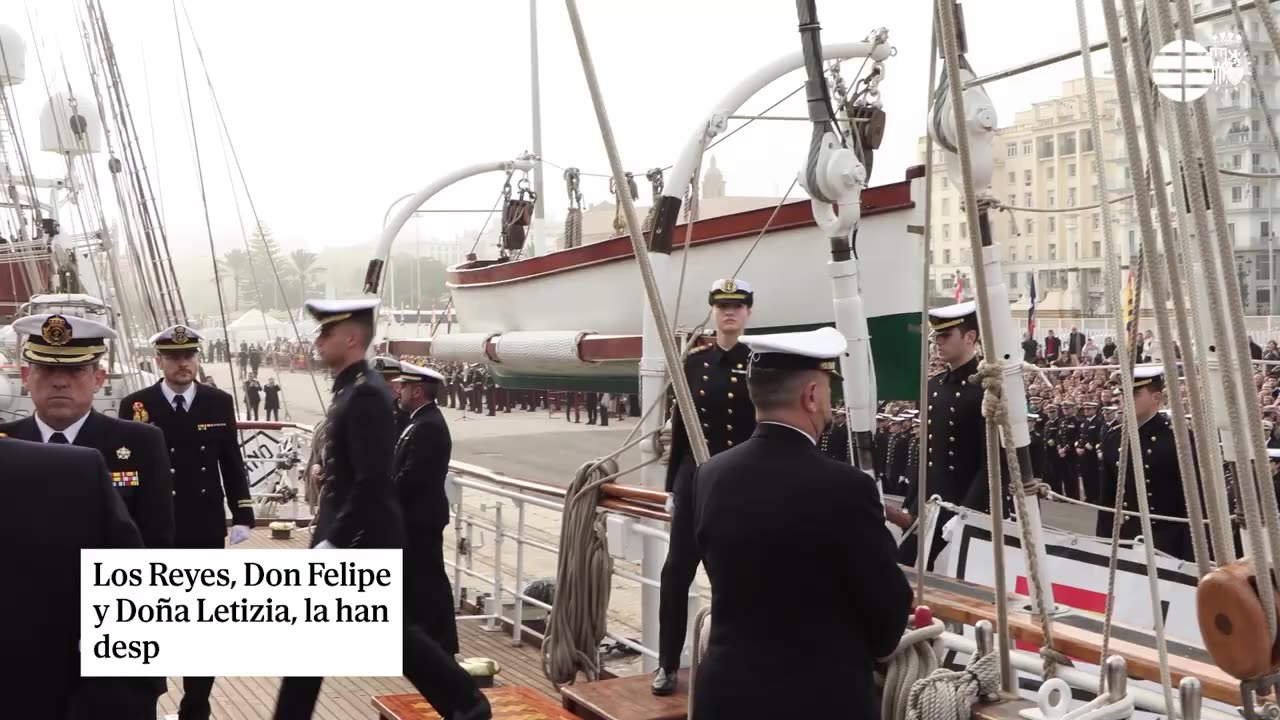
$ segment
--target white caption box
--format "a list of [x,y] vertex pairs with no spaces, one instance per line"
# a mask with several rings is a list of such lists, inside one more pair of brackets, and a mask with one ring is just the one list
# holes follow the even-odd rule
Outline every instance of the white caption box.
[[81,557],[81,671],[83,676],[332,676],[401,676],[402,667],[403,578],[401,550],[215,550],[83,550]]

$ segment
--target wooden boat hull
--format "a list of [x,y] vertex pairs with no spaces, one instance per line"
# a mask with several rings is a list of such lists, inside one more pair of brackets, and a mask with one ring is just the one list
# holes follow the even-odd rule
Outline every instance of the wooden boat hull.
[[[646,308],[640,276],[628,237],[622,237],[513,262],[474,261],[449,268],[449,284],[460,325],[449,329],[454,334],[497,336],[509,333],[586,333],[590,338],[611,337],[613,349],[590,359],[583,351],[561,363],[544,358],[535,364],[503,356],[500,338],[487,359],[491,372],[502,387],[636,392],[638,372],[638,341]],[[808,199],[782,205],[775,217],[771,207],[695,222],[687,258],[682,247],[671,253],[671,275],[685,278],[675,326],[688,330],[702,324],[707,313],[706,289],[745,262],[736,275],[751,282],[757,297],[750,324],[750,332],[775,332],[809,329],[834,323],[829,243],[814,221]],[[918,389],[921,280],[922,172],[913,167],[904,181],[865,190],[857,246],[860,284],[871,333],[881,398],[914,397]],[[412,354],[424,345],[401,341],[391,351]],[[675,237],[683,240],[687,228],[680,226]],[[439,360],[453,359],[434,352]]]

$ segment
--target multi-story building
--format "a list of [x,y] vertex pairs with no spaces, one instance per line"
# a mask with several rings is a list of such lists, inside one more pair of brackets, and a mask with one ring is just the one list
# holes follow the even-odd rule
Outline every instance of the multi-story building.
[[[1104,130],[1102,138],[1092,137],[1084,79],[1063,83],[1061,97],[1035,102],[1030,109],[1016,113],[1012,123],[997,130],[994,142],[994,172],[989,192],[1004,205],[1014,208],[1031,208],[1038,211],[998,210],[990,215],[993,240],[1003,246],[1003,266],[1012,301],[1026,294],[1030,277],[1034,274],[1038,296],[1062,312],[1096,313],[1103,309],[1103,265],[1100,196],[1093,163],[1099,149],[1104,160],[1123,151],[1121,135]],[[959,278],[964,297],[972,297],[972,259],[963,197],[947,175],[941,150],[935,147],[931,251],[936,295],[950,296]],[[1103,129],[1114,125],[1114,81],[1098,76],[1096,82]],[[1104,163],[1109,188],[1124,183],[1117,164]],[[918,140],[918,156],[924,161],[925,139]]]

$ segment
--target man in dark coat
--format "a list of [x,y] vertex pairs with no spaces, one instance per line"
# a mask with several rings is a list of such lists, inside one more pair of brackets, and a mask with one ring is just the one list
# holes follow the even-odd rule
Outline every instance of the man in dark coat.
[[[373,358],[372,368],[379,373],[386,382],[390,383],[400,376],[400,360],[387,356],[380,356]],[[394,415],[395,428],[397,437],[407,424],[408,416],[400,407],[397,398],[395,402]]]
[[[979,359],[977,355],[978,327],[975,302],[969,301],[929,311],[929,321],[938,355],[949,368],[928,380],[927,446],[926,469],[927,491],[930,496],[937,494],[946,502],[988,512],[985,446],[985,422],[980,411],[983,394],[980,384],[969,381],[978,369]],[[940,508],[935,526],[927,569],[932,570],[933,563],[945,544],[942,538],[943,527],[955,514]],[[914,565],[922,529],[917,523],[917,530],[903,540],[899,561],[906,565]],[[902,510],[915,513],[916,479],[909,478],[912,488]]]
[[[325,419],[326,435],[322,466],[323,484],[312,542],[314,548],[405,548],[404,523],[391,470],[395,443],[392,395],[380,375],[372,370],[365,358],[375,335],[377,298],[355,300],[308,300],[304,306],[320,326],[315,344],[321,363],[334,373],[333,400]],[[432,670],[450,667],[465,676],[465,672],[416,623],[404,623],[404,675],[426,696],[456,699],[456,695],[440,692],[438,685],[447,680],[456,684],[459,680],[431,674]],[[312,715],[324,679],[315,677],[290,677],[282,680],[274,720],[308,720]],[[476,688],[463,704],[437,708],[441,716],[453,720],[488,720],[492,716],[487,700]]]
[[407,413],[409,421],[396,442],[392,472],[397,488],[406,531],[404,562],[406,573],[405,621],[419,623],[446,652],[455,654],[459,652],[451,586],[444,562],[443,535],[450,518],[449,505],[445,490],[452,445],[447,423],[437,404],[437,394],[445,377],[434,370],[401,362],[401,375],[393,381],[400,408]]
[[[111,678],[80,678],[80,551],[84,549],[141,548],[142,540],[113,484],[102,454],[88,448],[46,445],[0,437],[0,467],[4,467],[6,502],[0,505],[0,576],[11,591],[0,593],[0,613],[5,654],[13,660],[0,676],[0,686],[6,717],[86,718],[95,717],[141,717],[133,706],[112,704],[88,691],[119,680]],[[37,508],[57,508],[58,522],[52,524]]]
[[[911,609],[912,591],[895,559],[896,552],[873,479],[853,466],[826,458],[815,448],[818,439],[831,422],[831,379],[847,342],[833,327],[810,332],[745,337],[753,352],[748,383],[759,421],[751,438],[700,466],[675,502],[686,511],[672,522],[693,522],[697,556],[704,562],[712,589],[710,639],[698,669],[692,702],[693,714],[700,718],[865,718],[878,716],[873,677],[875,660],[891,653],[901,639]],[[807,604],[801,613],[779,612],[791,603],[794,588],[785,582],[772,582],[762,569],[779,567],[806,579]],[[825,683],[812,683],[814,667],[822,668]],[[685,534],[672,529],[673,542]]]
[[[230,542],[235,545],[248,539],[254,524],[254,513],[244,460],[237,433],[233,398],[226,392],[195,382],[202,335],[183,324],[165,329],[150,339],[163,380],[127,396],[121,403],[125,416],[141,423],[149,423],[163,430],[172,471],[176,547],[191,549],[223,549],[228,532],[224,504],[231,517]],[[215,680],[211,677],[187,677],[182,680],[184,693],[179,708],[179,720],[208,720],[211,714],[209,698]]]
[[[740,279],[728,278],[715,282],[707,295],[716,329],[715,342],[692,348],[685,360],[684,368],[710,455],[714,455],[749,439],[754,428],[754,410],[745,386],[750,351],[738,341],[750,318],[755,295],[749,283]],[[661,576],[659,620],[659,666],[654,675],[651,690],[656,695],[674,694],[688,625],[688,592],[696,574],[698,559],[692,551],[692,536],[677,540],[672,538]],[[678,497],[691,476],[696,465],[682,415],[678,408],[673,410],[671,444],[666,477],[666,490]],[[688,532],[691,525],[673,523],[672,532],[678,527]],[[671,510],[678,515],[682,510],[677,505]]]
[[[101,322],[53,313],[23,317],[11,326],[19,336],[27,336],[21,355],[28,364],[20,370],[36,410],[32,416],[0,424],[0,432],[16,439],[42,443],[76,445],[97,450],[111,472],[111,480],[140,533],[144,546],[152,550],[174,547],[174,505],[172,472],[161,431],[148,425],[110,417],[93,409],[94,396],[107,379],[105,369],[100,366],[100,359],[106,352],[106,341],[115,338],[115,332]],[[124,678],[100,684],[94,695],[104,703],[123,708],[115,715],[122,720],[155,716],[157,698],[165,691],[164,678]]]

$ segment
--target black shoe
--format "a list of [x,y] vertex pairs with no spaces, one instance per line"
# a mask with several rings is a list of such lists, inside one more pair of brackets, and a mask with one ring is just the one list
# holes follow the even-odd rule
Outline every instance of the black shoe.
[[651,693],[656,696],[669,696],[675,693],[677,685],[677,673],[660,668],[655,671],[651,686]]
[[493,716],[490,705],[486,697],[480,695],[476,703],[468,708],[463,710],[456,711],[450,716],[449,720],[491,720]]

